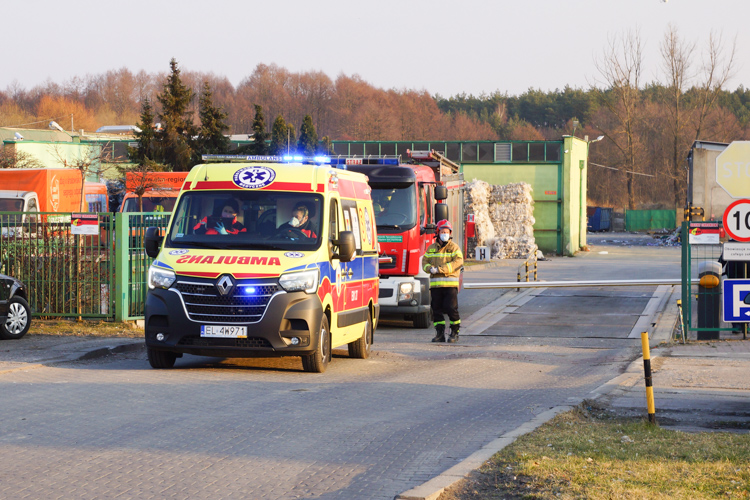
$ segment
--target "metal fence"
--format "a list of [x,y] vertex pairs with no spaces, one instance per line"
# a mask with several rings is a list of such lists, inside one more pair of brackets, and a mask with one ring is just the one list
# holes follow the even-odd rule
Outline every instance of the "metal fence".
[[116,315],[114,319],[118,321],[136,320],[144,318],[145,312],[145,299],[148,288],[147,283],[148,270],[153,260],[145,254],[144,245],[145,230],[150,227],[166,228],[170,214],[162,212],[151,213],[116,213],[115,234],[117,260],[115,289],[116,299],[115,311]]
[[0,272],[14,277],[24,282],[28,288],[30,305],[35,317],[65,317],[124,321],[143,318],[147,283],[147,273],[152,260],[145,255],[143,244],[146,227],[166,227],[170,213],[98,213],[98,234],[86,235],[73,234],[72,213],[0,212]]
[[[733,326],[721,321],[722,303],[722,294],[721,279],[723,263],[721,259],[723,249],[721,243],[709,243],[710,238],[698,243],[700,234],[690,234],[697,230],[688,220],[682,223],[681,241],[682,247],[681,269],[682,273],[682,333],[686,338],[689,332],[695,332],[695,337],[700,340],[719,339],[721,331],[733,331]],[[721,221],[706,221],[698,224],[714,224],[718,232],[721,227]],[[714,240],[718,242],[719,235],[717,233]]]
[[111,214],[99,214],[98,234],[92,235],[72,234],[71,213],[36,213],[0,212],[0,272],[21,280],[27,285],[31,307],[35,316],[60,317],[113,318],[111,291],[114,279],[113,272],[114,258],[111,238],[113,219]]

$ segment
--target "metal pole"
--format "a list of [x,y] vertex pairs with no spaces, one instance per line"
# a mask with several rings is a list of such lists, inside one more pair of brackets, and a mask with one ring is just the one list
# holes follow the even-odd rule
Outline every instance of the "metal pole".
[[527,259],[525,262],[525,266],[526,282],[529,282],[529,263]]
[[643,352],[643,358],[645,377],[645,381],[647,401],[648,420],[650,424],[656,424],[655,413],[655,408],[652,383],[652,377],[650,359],[650,354],[648,338],[648,332],[642,332],[641,336]]

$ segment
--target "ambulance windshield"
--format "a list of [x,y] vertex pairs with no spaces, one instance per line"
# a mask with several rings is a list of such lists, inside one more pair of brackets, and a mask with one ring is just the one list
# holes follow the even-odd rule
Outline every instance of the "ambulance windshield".
[[176,208],[166,243],[167,248],[214,248],[292,250],[313,250],[319,247],[321,240],[320,232],[323,197],[309,193],[234,190],[230,191],[205,191],[187,192],[181,198]]

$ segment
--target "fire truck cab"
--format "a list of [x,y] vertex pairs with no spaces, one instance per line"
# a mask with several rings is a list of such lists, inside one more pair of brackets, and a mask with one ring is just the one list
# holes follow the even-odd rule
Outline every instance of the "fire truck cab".
[[415,328],[427,328],[432,326],[429,277],[422,268],[422,259],[428,247],[434,240],[437,221],[450,218],[449,212],[457,213],[454,224],[460,227],[461,221],[462,204],[460,195],[451,197],[455,207],[447,204],[449,193],[446,184],[455,190],[454,194],[459,194],[462,182],[457,182],[450,176],[451,182],[441,181],[440,166],[427,164],[420,155],[413,155],[412,163],[404,164],[394,157],[370,158],[349,161],[348,169],[366,174],[370,185],[380,250],[379,268],[380,282],[379,300],[381,316],[398,316],[412,321]]

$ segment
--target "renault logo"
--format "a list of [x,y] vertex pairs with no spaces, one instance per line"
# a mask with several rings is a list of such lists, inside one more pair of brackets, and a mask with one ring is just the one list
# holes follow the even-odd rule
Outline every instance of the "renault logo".
[[234,288],[235,284],[234,279],[229,275],[224,275],[217,281],[216,285],[215,285],[221,296],[230,295]]

